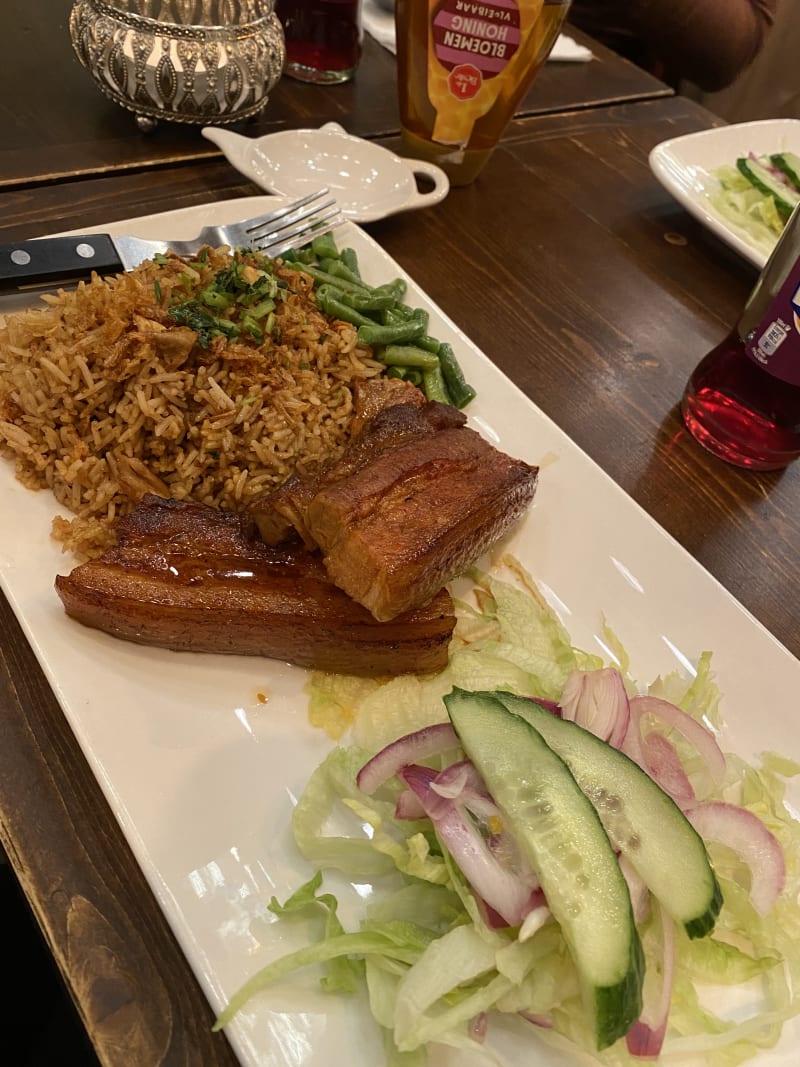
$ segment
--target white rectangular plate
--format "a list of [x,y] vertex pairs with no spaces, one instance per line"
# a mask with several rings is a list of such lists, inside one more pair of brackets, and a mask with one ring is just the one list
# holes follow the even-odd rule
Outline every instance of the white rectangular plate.
[[717,168],[726,165],[735,165],[736,159],[752,152],[756,155],[789,151],[800,154],[800,119],[776,119],[735,124],[684,135],[662,142],[651,151],[649,161],[654,175],[685,209],[744,258],[760,269],[765,264],[771,249],[756,244],[751,235],[719,215],[709,199],[709,194],[718,190],[719,185],[714,173]]
[[[256,969],[301,942],[304,934],[292,923],[278,923],[265,907],[273,894],[283,900],[312,874],[293,846],[289,826],[293,802],[331,743],[306,722],[305,671],[270,660],[168,652],[121,642],[68,620],[53,589],[54,576],[72,566],[48,535],[57,508],[49,494],[29,492],[15,480],[10,464],[0,460],[0,580],[131,847],[214,1009],[218,1010]],[[711,647],[725,697],[726,746],[750,757],[767,747],[800,757],[796,708],[800,663],[543,414],[410,281],[408,302],[430,309],[430,333],[451,342],[479,396],[470,407],[471,423],[504,450],[542,467],[534,506],[509,545],[542,585],[578,645],[602,652],[601,615],[605,615],[629,650],[634,671],[643,684],[676,667],[688,673],[700,652]],[[321,994],[316,974],[304,973],[256,997],[228,1029],[230,1039],[243,1064],[264,1067],[377,1067],[382,1061],[380,1042],[362,1000]],[[255,197],[115,223],[106,229],[150,239],[164,233],[189,238],[205,223],[232,221],[274,206],[275,198]],[[378,283],[403,273],[372,239],[350,223],[337,239],[357,249],[366,279]],[[539,1044],[528,1028],[524,1045],[517,1035],[504,1040],[508,1064],[573,1064],[578,1061]],[[759,1056],[759,1067],[787,1067],[795,1062],[799,1031],[793,1027],[778,1049]],[[352,929],[371,888],[340,884],[343,922]],[[432,1065],[487,1063],[437,1049]]]

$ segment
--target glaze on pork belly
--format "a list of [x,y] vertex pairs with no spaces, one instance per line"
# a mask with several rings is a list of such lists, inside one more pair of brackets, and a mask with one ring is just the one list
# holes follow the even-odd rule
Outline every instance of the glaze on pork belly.
[[300,546],[273,548],[259,540],[254,524],[241,516],[200,505],[147,495],[128,517],[120,521],[117,545],[98,559],[79,565],[67,576],[56,577],[56,589],[68,614],[83,624],[130,641],[177,650],[264,656],[315,669],[370,676],[439,671],[446,666],[449,642],[455,622],[449,593],[442,589],[424,606],[382,624],[331,581],[319,557]]
[[378,621],[387,621],[430,600],[444,584],[463,572],[508,530],[530,504],[536,489],[538,469],[501,452],[465,424],[465,415],[450,406],[430,402],[421,407],[402,402],[383,409],[367,421],[340,459],[310,479],[295,479],[258,503],[252,513],[264,537],[279,539],[293,528],[308,546],[318,546],[332,581],[371,612]]

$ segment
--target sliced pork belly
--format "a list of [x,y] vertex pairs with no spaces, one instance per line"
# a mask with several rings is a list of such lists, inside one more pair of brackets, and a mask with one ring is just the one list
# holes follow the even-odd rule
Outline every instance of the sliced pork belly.
[[[321,550],[328,573],[334,582],[381,620],[389,620],[432,597],[441,586],[464,571],[505,532],[530,504],[537,484],[537,468],[499,452],[477,433],[451,417],[442,418],[441,404],[418,409],[405,405],[382,412],[368,425],[356,445],[364,462],[348,463],[349,453],[328,474],[305,511],[305,527]],[[370,439],[383,419],[399,422],[402,415],[405,424],[393,447],[370,449]]]
[[441,589],[427,605],[382,624],[331,582],[319,557],[300,547],[274,549],[259,540],[253,524],[236,515],[197,504],[167,500],[149,494],[119,526],[118,544],[99,559],[77,566],[69,575],[56,578],[56,588],[68,614],[84,624],[131,641],[178,650],[265,656],[320,670],[373,676],[436,671],[446,666],[448,646],[455,620],[449,595]]
[[341,458],[315,477],[277,491],[259,504],[264,515],[278,509],[286,523],[292,524],[308,546],[318,545],[332,581],[383,622],[428,601],[446,582],[461,573],[509,528],[531,502],[536,489],[538,469],[501,453],[465,424],[465,415],[448,405],[428,403],[421,407],[411,404],[396,404],[379,411],[348,446]]
[[[356,382],[354,389],[354,412],[351,424],[351,445],[336,467],[337,472],[343,471],[342,464],[352,467],[366,463],[373,452],[395,447],[406,423],[406,419],[389,416],[372,425],[376,416],[387,409],[405,405],[415,408],[423,407],[427,402],[423,393],[416,386],[399,379],[379,378]],[[251,504],[249,513],[258,528],[261,537],[268,545],[278,545],[300,538],[307,547],[314,548],[315,543],[305,523],[305,511],[325,478],[327,467],[314,474],[302,477],[292,476],[283,485]],[[373,428],[365,449],[357,443],[366,426]],[[443,412],[453,412],[459,424],[465,421],[464,415],[440,404]],[[419,427],[414,427],[412,432],[419,433]],[[443,418],[453,417],[443,414]]]
[[305,524],[305,511],[316,493],[320,476],[301,477],[292,476],[281,486],[264,497],[253,502],[249,509],[249,515],[256,525],[261,538],[267,545],[277,546],[300,539],[312,551],[316,546]]

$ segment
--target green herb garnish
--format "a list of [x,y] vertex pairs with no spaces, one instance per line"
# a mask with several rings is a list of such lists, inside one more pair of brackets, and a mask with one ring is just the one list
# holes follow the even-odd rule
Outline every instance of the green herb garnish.
[[201,290],[197,286],[197,280],[184,273],[181,278],[187,288],[185,293],[177,294],[169,310],[170,317],[178,324],[186,325],[198,332],[198,344],[207,348],[214,337],[222,336],[228,338],[246,335],[260,345],[274,329],[276,299],[282,299],[284,286],[272,275],[272,261],[263,256],[251,255],[248,262],[244,261],[240,252],[235,252],[230,263],[215,273],[212,279]]
[[173,306],[169,309],[170,316],[176,324],[186,326],[194,330],[198,335],[198,342],[202,348],[208,348],[213,337],[222,336],[230,339],[238,335],[239,329],[235,323],[229,319],[214,316],[196,300],[189,300]]

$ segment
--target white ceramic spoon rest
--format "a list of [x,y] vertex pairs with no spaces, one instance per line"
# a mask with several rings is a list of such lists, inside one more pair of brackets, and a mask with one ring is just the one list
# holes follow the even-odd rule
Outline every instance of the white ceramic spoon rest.
[[[344,215],[357,222],[371,222],[395,213],[434,205],[442,200],[449,192],[449,180],[442,169],[427,161],[401,158],[382,146],[349,134],[338,124],[330,122],[317,129],[285,130],[252,139],[222,127],[203,127],[203,135],[218,146],[236,169],[269,192],[290,196],[297,196],[326,186],[336,198]],[[420,193],[414,175],[420,175],[433,182],[433,189]]]

